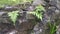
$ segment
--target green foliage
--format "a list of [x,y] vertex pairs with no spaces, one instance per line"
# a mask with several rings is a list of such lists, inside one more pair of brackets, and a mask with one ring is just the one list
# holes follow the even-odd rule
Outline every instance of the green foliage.
[[53,24],[49,23],[50,33],[51,34],[55,34],[56,30],[56,23]]
[[32,0],[22,0],[23,4],[25,2],[30,2],[31,4]]
[[0,5],[11,5],[16,3],[16,4],[20,2],[17,0],[0,0]]
[[8,15],[9,17],[10,15],[10,18],[13,22],[14,26],[17,19],[18,13],[20,11],[11,11],[13,12],[9,12]]
[[27,2],[31,2],[33,0],[0,0],[0,6],[3,5],[14,5]]
[[43,15],[42,15],[44,10],[45,10],[43,6],[42,5],[38,5],[40,6],[37,6],[35,10],[33,12],[29,12],[32,14],[36,16],[37,18],[42,20]]
[[43,6],[42,5],[38,5],[36,8],[36,11],[44,11],[45,10]]

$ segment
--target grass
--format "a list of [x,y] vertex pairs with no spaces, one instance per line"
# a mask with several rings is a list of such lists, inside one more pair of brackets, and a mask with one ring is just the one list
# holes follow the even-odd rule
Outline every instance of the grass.
[[50,34],[55,34],[56,30],[56,23],[53,24],[49,23],[48,26],[49,24],[49,28],[50,30],[49,29]]

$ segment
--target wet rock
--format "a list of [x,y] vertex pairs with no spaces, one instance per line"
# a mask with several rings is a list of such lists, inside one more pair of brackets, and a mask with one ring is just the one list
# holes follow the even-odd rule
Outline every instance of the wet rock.
[[41,5],[39,4],[45,5],[46,2],[43,0],[34,0],[32,4],[33,5]]
[[51,6],[55,6],[56,8],[57,0],[50,0],[49,5]]
[[16,34],[18,32],[14,29],[16,28],[11,24],[5,23],[0,23],[0,34]]
[[0,12],[0,16],[1,16],[5,13],[7,12]]
[[60,11],[60,0],[57,0],[57,7]]
[[30,33],[33,34],[45,34],[45,30],[43,24],[39,23],[37,23],[34,27],[32,32]]

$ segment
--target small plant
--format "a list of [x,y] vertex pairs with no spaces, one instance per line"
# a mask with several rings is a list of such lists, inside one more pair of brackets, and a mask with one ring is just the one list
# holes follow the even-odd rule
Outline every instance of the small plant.
[[57,26],[56,28],[56,23],[53,24],[49,23],[50,32],[49,30],[50,34],[55,34],[56,30]]
[[14,26],[17,19],[18,13],[20,11],[11,11],[13,12],[9,12],[8,15],[9,17],[10,15],[10,18],[13,22]]
[[42,5],[38,5],[40,6],[37,6],[35,10],[32,12],[28,12],[36,16],[37,18],[42,20],[43,15],[42,15],[44,10],[45,10],[43,6]]

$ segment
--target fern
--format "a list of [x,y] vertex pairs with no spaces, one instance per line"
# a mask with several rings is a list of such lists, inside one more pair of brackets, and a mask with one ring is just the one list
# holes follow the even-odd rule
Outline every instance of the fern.
[[10,18],[13,22],[14,26],[17,19],[18,13],[18,11],[12,11],[14,12],[10,12],[9,11],[8,16],[10,16]]
[[40,6],[37,6],[35,10],[32,12],[28,12],[31,14],[35,15],[37,18],[42,20],[43,15],[42,15],[44,10],[45,10],[43,6],[42,5],[38,5]]

